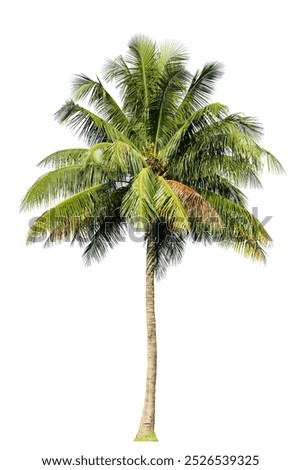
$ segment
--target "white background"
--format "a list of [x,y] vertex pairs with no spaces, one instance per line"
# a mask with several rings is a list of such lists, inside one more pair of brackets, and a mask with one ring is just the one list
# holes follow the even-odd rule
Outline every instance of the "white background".
[[[0,466],[6,470],[37,470],[42,468],[40,457],[123,456],[149,455],[182,458],[188,454],[260,454],[260,470],[298,470],[300,466],[300,289],[300,211],[299,207],[300,137],[300,62],[297,2],[291,1],[133,1],[12,1],[2,8],[1,21],[1,304],[0,348],[1,356],[1,435]],[[274,239],[267,266],[263,267],[241,258],[237,254],[212,247],[189,246],[183,263],[158,284],[156,292],[158,335],[157,433],[160,443],[133,443],[143,405],[146,358],[144,295],[144,250],[142,244],[126,243],[114,250],[101,265],[83,268],[80,249],[66,246],[43,250],[41,245],[28,248],[23,245],[29,219],[39,213],[19,215],[19,204],[26,190],[41,173],[34,165],[52,151],[80,145],[75,136],[53,121],[53,114],[69,96],[71,78],[73,73],[100,74],[104,60],[126,52],[127,41],[136,33],[143,33],[157,40],[176,39],[186,44],[191,56],[190,68],[193,72],[207,61],[220,60],[226,65],[226,73],[218,85],[214,100],[227,104],[232,112],[240,111],[259,118],[266,130],[262,144],[282,160],[287,176],[265,176],[263,191],[248,191],[251,207],[259,207],[259,219],[274,216],[266,227]]]

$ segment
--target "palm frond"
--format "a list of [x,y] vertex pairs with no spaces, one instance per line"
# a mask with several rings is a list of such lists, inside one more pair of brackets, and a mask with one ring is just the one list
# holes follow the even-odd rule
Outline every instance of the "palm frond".
[[93,105],[97,113],[110,123],[116,127],[116,129],[124,131],[128,125],[128,120],[119,106],[110,94],[104,87],[98,77],[96,81],[91,79],[83,74],[81,75],[75,75],[72,88],[73,94],[75,100],[83,100],[88,99],[88,105]]
[[131,78],[131,74],[130,70],[123,57],[123,56],[119,55],[115,60],[109,59],[106,60],[104,65],[102,74],[105,81],[108,82],[115,81],[117,88],[120,88],[121,92],[121,98],[123,99],[126,90],[126,86],[128,82]]
[[252,117],[246,116],[240,113],[235,113],[227,116],[226,120],[236,126],[236,130],[242,133],[251,138],[256,142],[260,141],[263,136],[263,129],[261,124],[256,118]]
[[279,160],[272,154],[263,148],[259,149],[261,150],[263,157],[264,163],[266,163],[269,172],[276,174],[285,174],[285,171]]
[[31,210],[34,208],[38,208],[55,204],[60,200],[74,194],[82,191],[100,182],[101,179],[99,173],[96,168],[79,165],[70,165],[49,172],[43,175],[30,187],[22,201],[21,207],[21,211]]
[[162,74],[159,80],[159,91],[150,108],[150,122],[155,121],[155,133],[154,137],[155,153],[157,153],[157,149],[163,148],[165,144],[169,141],[171,137],[177,128],[177,123],[175,120],[175,115],[178,104],[185,89],[186,82],[188,78],[187,71],[182,66],[171,64],[173,65],[166,65]]
[[190,115],[195,111],[204,106],[208,104],[208,101],[212,94],[215,88],[215,84],[216,80],[222,76],[224,72],[222,63],[217,62],[207,62],[201,71],[197,71],[193,77],[191,81],[190,85],[184,98],[178,110],[177,114],[182,115],[186,118]]
[[176,142],[170,142],[164,152],[164,157],[168,159],[168,163],[172,171],[176,178],[182,180],[195,181],[201,178],[208,177],[212,178],[216,175],[222,176],[231,182],[236,185],[255,187],[262,187],[258,176],[262,173],[263,167],[263,151],[251,135],[255,132],[251,125],[243,130],[240,130],[241,123],[236,121],[232,115],[207,125],[200,130],[186,138],[184,133],[182,141]]
[[188,215],[180,198],[169,182],[159,175],[157,178],[157,183],[156,192],[154,196],[154,201],[157,213],[161,221],[169,224],[171,229],[176,233],[189,233],[190,229]]
[[[119,84],[122,91],[122,96],[123,108],[126,115],[131,117],[131,136],[138,143],[140,148],[148,144],[149,120],[149,111],[150,105],[158,89],[157,85],[159,74],[157,60],[159,52],[155,42],[143,35],[136,35],[130,41],[128,47],[128,52],[124,62],[125,66],[121,64],[121,69],[125,72],[118,76]],[[116,67],[120,70],[120,62]]]
[[156,58],[158,54],[157,44],[147,36],[138,34],[131,39],[128,46],[129,48],[126,58],[128,64],[129,64],[132,76],[137,79],[136,84],[141,89],[136,89],[135,95],[136,93],[139,98],[140,92],[143,98],[143,110],[147,113],[151,96],[150,95],[150,90],[152,82],[151,79],[155,78],[150,75],[155,71],[156,65]]
[[118,140],[117,141],[95,144],[90,150],[86,158],[86,163],[92,163],[101,168],[104,173],[115,175],[117,178],[122,175],[131,176],[137,175],[146,165],[146,161],[142,154],[134,147],[125,142]]
[[272,239],[258,219],[245,208],[219,195],[204,191],[203,194],[207,201],[212,205],[219,215],[223,224],[223,228],[218,234],[213,237],[213,240],[222,246],[232,248],[245,256],[254,260],[265,261],[265,248],[271,246]]
[[156,178],[150,167],[145,167],[140,172],[133,180],[126,194],[125,195],[121,204],[121,216],[125,217],[138,229],[147,229],[152,221],[157,218],[157,214],[154,197],[156,189]]
[[117,216],[107,218],[96,225],[96,230],[90,235],[90,239],[88,244],[85,249],[83,255],[83,261],[86,266],[90,266],[93,261],[99,262],[103,260],[109,250],[114,248],[116,246],[121,242],[125,240],[126,230],[126,226],[123,220]]
[[180,182],[172,180],[166,180],[166,181],[178,197],[183,205],[184,208],[189,217],[190,218],[201,219],[205,225],[214,225],[221,226],[221,221],[219,215],[216,211],[204,197],[195,190]]
[[262,244],[255,239],[246,239],[238,240],[240,239],[235,239],[233,240],[219,243],[226,248],[231,248],[243,256],[252,260],[252,261],[256,261],[261,263],[266,264],[267,258],[266,250]]
[[212,177],[208,176],[198,178],[198,180],[193,182],[193,179],[191,182],[191,186],[197,188],[197,190],[205,190],[213,193],[218,194],[225,198],[230,200],[243,207],[247,208],[247,198],[245,194],[237,187],[231,183],[228,179],[221,176],[215,173]]
[[34,223],[30,229],[27,236],[27,243],[33,243],[49,232],[54,234],[54,239],[61,242],[62,236],[61,228],[72,232],[80,222],[88,217],[99,217],[100,210],[104,208],[101,207],[101,196],[107,189],[107,185],[98,184],[67,198],[42,214]]
[[219,103],[212,103],[192,113],[174,133],[166,145],[160,152],[160,156],[164,162],[170,163],[178,158],[178,151],[183,155],[188,147],[196,140],[193,139],[196,132],[205,129],[208,125],[215,124],[217,121],[226,117],[228,112],[228,107]]
[[53,245],[53,243],[60,243],[63,241],[68,241],[72,244],[77,243],[82,247],[88,248],[89,244],[93,242],[96,233],[102,227],[106,228],[110,231],[110,224],[114,221],[122,220],[119,214],[119,210],[122,199],[127,189],[125,186],[117,187],[118,185],[109,182],[102,185],[95,196],[95,205],[93,213],[87,211],[81,215],[66,217],[62,217],[60,223],[55,226],[52,230],[49,230],[49,235],[45,243],[45,247]]
[[55,114],[55,118],[61,123],[65,124],[78,134],[80,138],[83,138],[90,146],[103,141],[113,141],[117,139],[127,140],[126,136],[119,131],[112,125],[92,112],[78,105],[72,100],[68,100]]
[[56,169],[67,165],[71,165],[83,163],[83,162],[87,155],[90,149],[84,148],[75,148],[73,149],[66,149],[55,152],[46,157],[38,163],[38,166],[43,168],[48,167]]
[[153,224],[151,231],[147,233],[145,238],[146,240],[150,239],[155,242],[154,245],[155,269],[155,275],[158,281],[160,280],[165,276],[167,271],[170,266],[175,266],[181,262],[184,255],[187,238],[184,233],[176,233],[170,229],[169,224],[164,222]]
[[185,67],[186,64],[189,58],[188,52],[185,46],[181,43],[177,41],[167,40],[160,43],[159,48],[160,52],[159,52],[157,61],[158,63],[158,69],[161,74],[166,67],[172,66],[181,67]]
[[[260,160],[251,163],[248,158],[249,154],[233,155],[222,154],[220,155],[209,155],[207,156],[199,156],[195,158],[189,158],[188,156],[187,162],[183,162],[185,167],[190,166],[191,175],[193,174],[197,177],[198,174],[202,174],[204,183],[207,177],[211,182],[217,175],[217,181],[221,176],[231,184],[238,185],[242,187],[246,187],[262,189],[262,185],[259,176],[260,171],[261,173]],[[258,154],[258,160],[260,157]]]

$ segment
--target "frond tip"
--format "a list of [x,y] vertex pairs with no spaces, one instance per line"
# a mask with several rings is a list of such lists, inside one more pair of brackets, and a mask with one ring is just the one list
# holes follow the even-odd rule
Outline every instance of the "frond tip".
[[38,166],[42,168],[49,167],[55,169],[63,167],[63,166],[83,163],[86,156],[89,150],[90,149],[84,148],[76,148],[72,149],[66,149],[55,152],[46,157],[38,163]]

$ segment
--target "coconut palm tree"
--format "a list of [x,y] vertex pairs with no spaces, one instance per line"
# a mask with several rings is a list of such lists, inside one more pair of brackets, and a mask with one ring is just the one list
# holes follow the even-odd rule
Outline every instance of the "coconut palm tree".
[[120,105],[108,92],[99,78],[91,79],[84,75],[76,75],[73,81],[72,97],[56,113],[56,119],[78,133],[88,147],[57,151],[41,161],[39,166],[52,168],[35,182],[23,199],[21,209],[28,210],[43,206],[47,209],[35,222],[29,231],[27,241],[31,243],[46,237],[46,246],[68,239],[84,246],[83,259],[88,266],[93,260],[101,261],[108,251],[121,241],[130,226],[143,232],[146,246],[146,285],[147,367],[146,390],[141,421],[136,440],[157,440],[154,429],[157,358],[154,292],[154,278],[163,278],[168,267],[182,259],[186,242],[202,243],[213,242],[233,249],[252,260],[264,262],[271,239],[262,225],[247,209],[247,199],[239,187],[262,187],[259,178],[265,167],[278,173],[282,171],[281,165],[275,157],[259,145],[262,129],[255,119],[239,114],[231,114],[224,104],[209,102],[217,79],[221,77],[224,69],[219,62],[208,63],[193,75],[187,69],[188,56],[184,46],[175,42],[165,42],[159,45],[145,36],[137,35],[129,41],[127,54],[106,62],[103,75],[104,82],[114,81],[120,93]]

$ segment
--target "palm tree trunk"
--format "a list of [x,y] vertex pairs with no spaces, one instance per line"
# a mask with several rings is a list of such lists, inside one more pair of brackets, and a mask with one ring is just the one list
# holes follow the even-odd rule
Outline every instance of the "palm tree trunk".
[[147,369],[146,388],[144,404],[140,425],[135,441],[158,441],[154,431],[155,419],[155,395],[156,387],[157,365],[157,354],[156,331],[155,309],[154,298],[154,266],[155,262],[154,253],[155,242],[149,239],[147,243],[146,262],[146,312],[147,334]]

